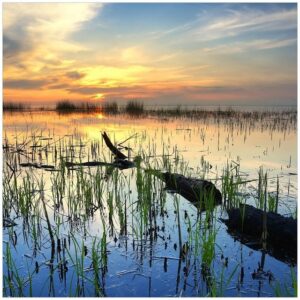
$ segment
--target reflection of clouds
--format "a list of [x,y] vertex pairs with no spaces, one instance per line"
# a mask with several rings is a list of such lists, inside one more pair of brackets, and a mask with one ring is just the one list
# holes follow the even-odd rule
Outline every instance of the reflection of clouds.
[[90,139],[94,139],[98,140],[101,139],[100,131],[105,131],[112,132],[123,137],[129,131],[134,129],[143,130],[152,128],[156,122],[149,119],[135,119],[118,116],[114,117],[109,117],[103,114],[96,113],[91,115],[83,113],[75,113],[64,115],[57,114],[56,112],[34,112],[30,114],[18,113],[4,113],[3,130],[9,134],[14,134],[16,130],[24,133],[24,134],[32,129],[49,130],[54,133],[54,135],[60,136],[72,134],[76,131],[76,133],[83,137],[88,135]]
[[[282,166],[284,171],[289,171],[293,169],[297,159],[296,132],[291,126],[290,131],[286,131],[284,141],[279,146],[279,140],[283,140],[283,132],[276,130],[261,130],[260,125],[249,128],[246,122],[243,130],[238,127],[233,130],[233,136],[231,136],[229,127],[221,122],[219,126],[208,120],[195,122],[185,119],[169,119],[169,122],[162,122],[158,119],[153,118],[139,119],[133,119],[122,115],[114,116],[107,116],[103,114],[92,114],[76,113],[68,115],[60,115],[55,112],[34,112],[30,114],[18,113],[4,113],[3,130],[8,136],[13,135],[17,132],[25,134],[34,130],[38,133],[43,130],[45,135],[49,133],[54,135],[54,139],[69,134],[75,138],[79,137],[83,140],[90,140],[101,141],[101,131],[107,131],[114,141],[121,141],[136,133],[139,135],[129,142],[137,152],[141,146],[146,151],[151,151],[148,145],[155,145],[157,154],[161,154],[167,149],[171,154],[174,147],[181,151],[180,155],[188,162],[190,167],[201,169],[201,155],[213,165],[213,170],[221,172],[227,161],[236,160],[239,156],[241,160],[241,170],[248,171],[255,176],[260,165],[264,165],[273,172],[280,172]],[[285,169],[291,154],[292,160],[292,169]],[[263,152],[268,148],[267,156]],[[205,132],[203,140],[200,138]]]

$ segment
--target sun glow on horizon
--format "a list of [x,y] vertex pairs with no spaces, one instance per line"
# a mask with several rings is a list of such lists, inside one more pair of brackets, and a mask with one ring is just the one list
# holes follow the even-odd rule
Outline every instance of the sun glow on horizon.
[[262,103],[276,104],[297,103],[297,4],[206,4],[202,3],[180,4],[154,4],[42,3],[4,3],[3,8],[3,32],[4,102],[55,102],[60,99],[69,99],[73,101],[118,101],[134,98],[160,104],[189,103],[195,104],[240,103]]

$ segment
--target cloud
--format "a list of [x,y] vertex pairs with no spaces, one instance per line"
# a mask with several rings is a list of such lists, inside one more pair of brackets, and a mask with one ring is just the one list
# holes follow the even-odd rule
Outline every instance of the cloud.
[[8,59],[11,57],[15,57],[18,53],[29,49],[30,47],[21,41],[17,39],[12,38],[4,34],[3,37],[3,49],[4,59]]
[[217,39],[222,39],[226,37],[231,37],[240,35],[247,32],[271,32],[295,29],[297,29],[297,7],[291,9],[285,9],[273,11],[268,10],[266,11],[258,9],[249,8],[238,10],[229,9],[225,11],[225,15],[215,17],[211,16],[210,20],[206,19],[207,24],[200,23],[197,29],[192,29],[192,34],[200,40],[205,41]]
[[48,85],[47,88],[48,89],[56,89],[60,90],[63,89],[67,89],[71,86],[70,85],[65,83],[61,83],[61,84]]
[[25,31],[35,34],[41,33],[41,36],[36,38],[44,38],[44,35],[50,36],[56,39],[61,39],[65,37],[69,34],[79,29],[83,23],[93,18],[98,12],[102,5],[98,3],[3,3],[3,25],[4,31],[8,31],[17,24],[25,24]]
[[159,31],[153,31],[148,33],[148,36],[153,39],[160,39],[172,34],[177,35],[181,33],[183,33],[190,30],[196,25],[200,22],[199,21],[198,19],[192,21],[179,25],[180,26],[171,27],[167,29]]
[[67,77],[71,79],[80,79],[84,77],[85,75],[85,74],[77,72],[78,71],[68,71],[70,72],[66,72],[65,75]]
[[72,87],[67,89],[69,92],[84,95],[88,95],[92,96],[92,95],[100,93],[111,94],[115,94],[117,93],[121,95],[123,94],[124,95],[129,92],[135,92],[139,91],[143,89],[145,94],[145,90],[147,90],[147,88],[143,87],[136,87],[138,86],[130,87],[123,86],[115,87],[104,87],[90,86],[86,87],[82,86],[75,86],[77,87]]
[[268,50],[272,49],[285,47],[298,44],[297,43],[297,38],[292,38],[294,39],[273,40],[269,40],[265,39],[249,41],[238,42],[223,44],[213,47],[211,47],[203,48],[203,51],[211,53],[211,52],[223,54],[227,54],[240,53],[248,51],[257,50]]
[[3,41],[4,63],[4,72],[8,71],[6,66],[21,60],[24,64],[28,64],[32,65],[32,62],[45,65],[45,61],[41,61],[51,53],[52,59],[56,60],[60,57],[63,57],[66,52],[74,52],[86,49],[81,45],[77,44],[70,39],[70,35],[80,29],[83,24],[97,15],[103,4],[95,3],[3,3],[3,27],[4,37]]
[[28,80],[22,79],[24,80],[4,80],[3,84],[4,88],[9,89],[40,89],[44,87],[48,82],[47,80]]
[[[108,9],[101,19],[106,25],[106,29],[94,27],[103,6],[97,3],[4,3],[3,10],[4,87],[6,95],[12,97],[55,100],[66,96],[73,100],[97,96],[120,99],[132,97],[173,101],[172,97],[179,101],[185,98],[192,100],[246,98],[254,93],[259,94],[255,84],[266,85],[271,82],[275,84],[287,81],[292,82],[296,75],[296,65],[293,61],[296,56],[297,9],[295,5],[287,9],[285,5],[204,5],[207,10],[198,15],[196,9],[184,18],[169,15],[161,24],[155,24],[154,28],[160,28],[162,31],[151,32],[151,20],[139,28],[133,33],[128,28],[128,16],[114,13],[115,4]],[[271,94],[271,87],[259,92],[262,99],[263,93]],[[280,51],[268,51],[290,46],[294,47]],[[288,95],[292,94],[287,88],[281,87]],[[248,55],[228,55],[244,52]],[[118,34],[122,34],[124,38],[117,38]],[[244,89],[251,84],[252,88]]]
[[235,86],[232,87],[228,86],[185,86],[181,85],[171,86],[158,86],[140,85],[130,86],[132,87],[124,86],[113,87],[81,86],[77,86],[69,87],[67,90],[72,93],[93,96],[91,95],[100,93],[106,95],[117,95],[121,98],[131,93],[140,94],[144,99],[144,97],[148,98],[150,94],[155,95],[167,95],[171,94],[175,92],[185,94],[220,94],[236,92],[240,92],[244,90],[244,88]]

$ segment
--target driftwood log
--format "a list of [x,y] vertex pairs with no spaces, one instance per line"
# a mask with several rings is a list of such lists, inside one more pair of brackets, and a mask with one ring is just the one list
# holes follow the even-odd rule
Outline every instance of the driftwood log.
[[39,164],[37,163],[33,163],[27,162],[29,163],[20,163],[19,165],[22,167],[30,167],[37,168],[42,169],[40,168],[49,169],[53,169],[56,167],[52,165]]
[[[285,217],[279,214],[271,212],[266,212],[267,222],[267,239],[266,241],[267,247],[266,251],[273,256],[281,260],[290,262],[297,261],[297,221],[291,217]],[[230,233],[238,238],[242,242],[251,248],[256,249],[262,249],[263,218],[263,211],[247,204],[239,206],[241,208],[233,208],[228,210],[228,219],[223,221],[227,226]]]
[[102,166],[113,167],[121,169],[125,169],[135,167],[135,163],[131,161],[125,160],[116,159],[113,163],[102,162],[98,161],[91,161],[79,163],[71,162],[67,162],[65,163],[66,167],[70,168],[77,167],[91,167]]
[[104,132],[103,131],[102,136],[106,145],[110,150],[113,154],[115,158],[113,162],[109,163],[109,162],[94,161],[90,161],[78,163],[74,162],[66,162],[66,167],[70,168],[77,167],[91,167],[102,166],[113,167],[121,169],[126,169],[131,168],[136,166],[134,161],[127,160],[127,156],[120,151],[116,146],[114,146],[107,134],[108,133]]
[[8,218],[3,218],[3,228],[12,227],[17,225],[17,223],[16,223],[12,220]]
[[117,149],[117,147],[115,147],[109,138],[106,132],[104,132],[103,131],[102,136],[107,146],[113,154],[114,154],[117,159],[124,160],[128,157],[127,156],[123,154],[120,150]]
[[[166,183],[166,189],[172,190],[187,199],[199,209],[201,210],[205,210],[207,205],[215,206],[222,203],[222,196],[219,190],[215,186],[214,184],[208,181],[192,178],[188,178],[180,174],[166,172],[162,172],[158,170],[144,170],[149,172],[158,177]],[[125,155],[113,145],[106,132],[102,132],[102,136],[107,146],[117,159],[116,160],[120,165],[122,162],[126,165],[135,166],[135,163],[127,160]]]
[[[222,196],[220,191],[216,188],[214,184],[208,181],[194,178],[188,178],[180,174],[166,172],[162,172],[158,170],[144,170],[156,176],[166,183],[166,188],[179,194],[188,200],[200,210],[203,211],[214,206],[222,203]],[[269,212],[266,214],[267,224],[267,240],[266,238],[267,249],[264,250],[275,257],[284,261],[293,262],[297,260],[297,221],[292,218],[287,218],[275,213]],[[233,208],[228,210],[228,219],[222,221],[227,225],[229,233],[233,235],[249,247],[258,250],[262,249],[263,218],[264,212],[261,210],[248,205],[241,205],[241,208]],[[114,155],[116,160],[111,165],[119,164],[119,166],[131,167],[136,166],[134,162],[127,160],[127,156],[114,146],[105,131],[102,136],[107,146]]]
[[160,178],[166,183],[166,188],[174,191],[182,196],[188,200],[200,210],[205,210],[207,205],[212,205],[213,207],[218,204],[222,204],[222,196],[220,191],[216,188],[214,184],[208,181],[194,178],[188,178],[180,174],[166,172],[161,174]]

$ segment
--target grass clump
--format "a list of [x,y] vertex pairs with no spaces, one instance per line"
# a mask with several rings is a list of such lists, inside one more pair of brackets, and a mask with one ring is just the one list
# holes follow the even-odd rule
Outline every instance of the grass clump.
[[93,103],[82,103],[77,107],[80,111],[89,112],[97,111],[97,105]]
[[20,103],[17,103],[10,102],[6,103],[3,103],[3,111],[23,111],[25,108],[24,104]]
[[113,102],[109,103],[104,103],[102,107],[103,112],[109,114],[117,114],[119,112],[119,108],[117,103],[116,102]]
[[125,112],[132,115],[140,115],[144,113],[144,104],[140,102],[134,101],[130,101],[126,104],[125,108]]
[[57,103],[56,106],[55,110],[59,112],[65,112],[63,113],[70,112],[74,112],[72,111],[88,113],[91,112],[95,112],[99,110],[99,108],[96,104],[92,103],[84,102],[77,104],[75,104],[67,100],[62,100]]
[[76,106],[72,103],[66,100],[62,100],[64,101],[59,101],[56,105],[56,111],[72,111],[76,110]]

